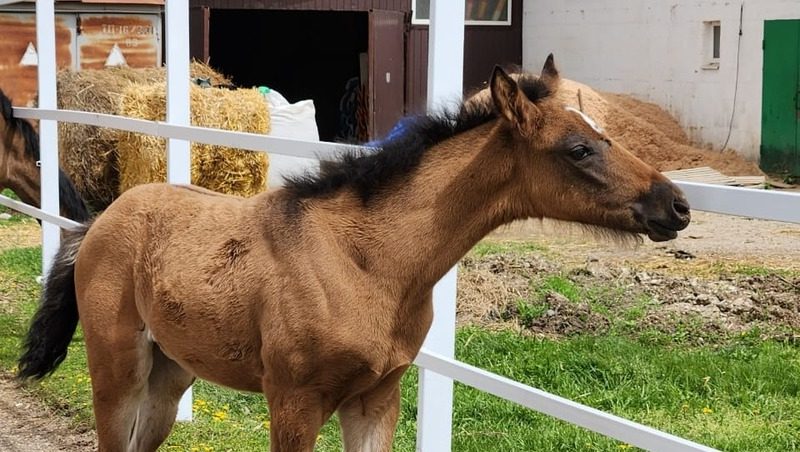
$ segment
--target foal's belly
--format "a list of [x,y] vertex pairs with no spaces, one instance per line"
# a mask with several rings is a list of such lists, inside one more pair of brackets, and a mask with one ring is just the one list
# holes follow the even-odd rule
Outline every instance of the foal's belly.
[[[145,321],[154,339],[166,355],[178,363],[185,369],[203,379],[239,390],[261,392],[262,363],[261,358],[261,339],[256,326],[252,324],[253,320],[247,312],[235,312],[230,305],[223,302],[216,303],[208,299],[182,303],[177,299],[172,299],[166,303],[161,300],[155,300]],[[180,310],[180,315],[176,315],[176,310]]]

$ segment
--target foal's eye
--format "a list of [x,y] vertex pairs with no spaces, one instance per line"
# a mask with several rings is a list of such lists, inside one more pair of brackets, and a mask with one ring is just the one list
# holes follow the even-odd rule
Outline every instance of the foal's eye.
[[584,145],[579,145],[574,147],[570,150],[569,154],[572,159],[576,161],[580,161],[586,158],[594,153],[592,149]]

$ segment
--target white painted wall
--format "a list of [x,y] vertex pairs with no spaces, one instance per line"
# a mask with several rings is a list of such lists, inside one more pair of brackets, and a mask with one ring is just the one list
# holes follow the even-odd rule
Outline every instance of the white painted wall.
[[[736,75],[736,61],[740,6],[744,3],[738,90],[732,132],[728,146],[751,160],[758,160],[761,133],[762,43],[765,20],[784,19],[800,19],[800,0],[678,0],[664,1],[642,0],[523,0],[523,64],[526,70],[538,72],[548,53],[553,52],[562,76],[590,85],[596,89],[627,94],[662,106],[675,116],[695,143],[720,150],[727,137],[733,106]],[[719,70],[702,69],[708,60],[710,37],[706,36],[706,21],[721,21]]]

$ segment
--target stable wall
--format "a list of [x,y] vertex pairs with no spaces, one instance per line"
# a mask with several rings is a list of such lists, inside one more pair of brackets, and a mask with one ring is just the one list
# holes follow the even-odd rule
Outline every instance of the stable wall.
[[[675,116],[696,144],[721,150],[728,134],[736,87],[740,1],[673,0],[669,2],[617,0],[524,0],[523,25],[523,67],[538,73],[548,53],[554,52],[556,63],[564,77],[582,82],[598,90],[627,94],[662,106]],[[762,43],[765,20],[800,18],[800,3],[796,0],[745,0],[743,10],[738,89],[729,146],[750,160],[758,160],[761,134]],[[721,26],[719,66],[716,70],[709,66],[711,49],[710,21],[719,21]]]

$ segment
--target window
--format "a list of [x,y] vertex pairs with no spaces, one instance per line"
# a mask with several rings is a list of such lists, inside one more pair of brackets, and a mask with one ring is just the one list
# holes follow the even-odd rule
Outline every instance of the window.
[[721,26],[720,21],[708,21],[704,23],[704,61],[703,69],[718,69],[720,62],[721,32]]
[[720,36],[721,28],[719,23],[717,23],[712,26],[713,41],[712,48],[712,59],[718,60],[720,56]]
[[[512,0],[465,0],[465,25],[511,25],[511,6]],[[413,24],[429,24],[430,16],[430,0],[412,0],[412,8],[413,12],[412,21]],[[449,1],[447,0],[437,0],[440,1]]]

